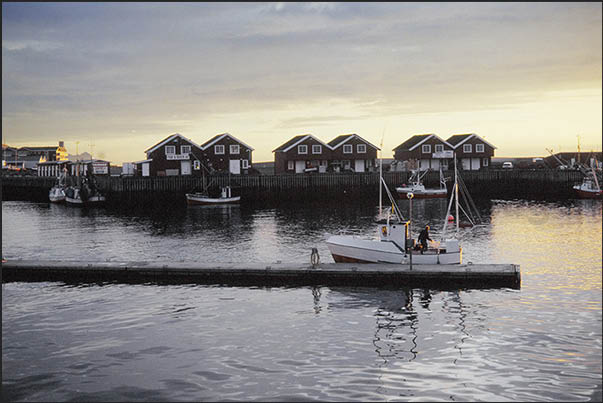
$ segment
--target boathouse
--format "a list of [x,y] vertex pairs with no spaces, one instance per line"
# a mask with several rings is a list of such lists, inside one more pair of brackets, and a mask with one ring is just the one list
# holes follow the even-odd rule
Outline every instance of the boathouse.
[[413,136],[392,150],[394,153],[394,170],[410,170],[414,169],[425,170],[430,169],[439,170],[441,165],[444,170],[448,169],[453,157],[453,151],[454,147],[452,145],[435,134],[421,134]]
[[191,175],[202,176],[201,169],[202,147],[178,133],[176,133],[166,138],[145,151],[147,159],[135,163],[137,167],[137,175],[142,176],[168,176]]
[[491,160],[494,154],[496,147],[489,143],[478,135],[473,133],[461,134],[453,135],[446,140],[449,144],[453,146],[460,168],[464,170],[478,170],[484,168],[489,168],[491,164]]
[[328,164],[331,159],[332,149],[328,144],[324,143],[310,134],[296,136],[280,146],[273,150],[275,157],[275,164],[274,166],[275,174],[294,173],[301,173],[318,172],[323,173],[327,171]]
[[228,133],[224,133],[215,136],[201,145],[202,153],[202,162],[208,168],[210,172],[228,172],[231,174],[249,174],[252,169],[252,156],[253,148]]
[[377,152],[380,149],[356,134],[345,134],[335,138],[328,143],[332,150],[330,164],[333,168],[334,172],[346,171],[363,172],[367,172],[374,171],[376,166]]

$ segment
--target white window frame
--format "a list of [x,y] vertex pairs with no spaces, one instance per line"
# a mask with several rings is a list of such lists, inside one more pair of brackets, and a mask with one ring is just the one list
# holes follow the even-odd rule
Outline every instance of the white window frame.
[[343,147],[343,154],[352,154],[353,152],[353,146],[350,144],[344,144]]
[[237,144],[231,144],[229,147],[229,153],[232,154],[240,154],[240,146]]
[[361,154],[365,154],[367,149],[366,148],[366,144],[357,144],[357,145],[356,149],[357,153]]
[[166,146],[165,147],[165,154],[167,155],[172,154],[176,154],[176,146],[170,145]]
[[482,161],[482,166],[487,167],[485,166],[489,166],[489,162],[488,158],[483,158]]
[[314,144],[313,146],[312,144],[312,154],[322,154],[322,147],[323,146]]
[[475,144],[475,152],[478,153],[483,153],[485,149],[484,144],[479,143],[481,144]]
[[308,149],[307,145],[298,145],[298,154],[308,154]]
[[463,153],[472,153],[472,145],[470,144],[464,144],[463,147]]
[[247,159],[243,159],[241,160],[242,164],[242,169],[248,169],[249,167],[249,161]]
[[288,160],[287,163],[287,170],[294,170],[295,168],[295,161],[293,160]]
[[429,144],[425,144],[423,145],[422,146],[422,153],[425,154],[431,154],[431,145]]
[[181,144],[180,149],[181,154],[184,154],[191,153],[192,147],[189,145],[182,145]]
[[201,164],[199,160],[194,160],[193,163],[193,169],[196,170],[200,170],[201,168]]
[[442,152],[444,151],[444,145],[442,144],[436,144],[434,147],[435,153]]
[[224,155],[225,153],[225,146],[223,145],[215,145],[214,148],[214,154],[217,155]]

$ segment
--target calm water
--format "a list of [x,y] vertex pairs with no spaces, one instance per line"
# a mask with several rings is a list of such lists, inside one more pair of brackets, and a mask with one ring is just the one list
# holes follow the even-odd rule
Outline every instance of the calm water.
[[[97,400],[102,401],[248,400],[415,401],[601,401],[602,375],[602,202],[576,200],[559,203],[520,201],[480,202],[481,213],[490,219],[490,225],[460,232],[465,261],[521,264],[522,289],[455,290],[348,288],[327,287],[273,288],[194,285],[19,283],[2,284],[2,386],[5,399],[35,401]],[[170,260],[230,262],[309,262],[311,247],[318,247],[322,262],[333,262],[324,243],[325,233],[346,233],[371,236],[376,232],[372,219],[377,206],[316,205],[269,209],[239,207],[209,208],[174,207],[172,212],[121,213],[98,209],[90,210],[24,202],[2,202],[2,255],[9,259]],[[414,201],[414,228],[430,223],[434,234],[441,230],[446,201]]]

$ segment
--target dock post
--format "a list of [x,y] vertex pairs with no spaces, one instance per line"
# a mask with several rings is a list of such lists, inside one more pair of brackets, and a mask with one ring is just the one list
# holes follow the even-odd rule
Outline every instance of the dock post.
[[412,233],[412,199],[415,195],[411,192],[407,192],[407,197],[409,200],[409,232],[411,239],[411,245],[409,253],[410,257],[409,264],[409,270],[413,271],[412,270],[412,252],[413,248]]

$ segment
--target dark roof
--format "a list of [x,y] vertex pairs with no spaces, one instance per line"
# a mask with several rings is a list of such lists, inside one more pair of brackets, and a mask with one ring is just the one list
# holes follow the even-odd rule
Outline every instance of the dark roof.
[[221,133],[221,134],[216,135],[204,143],[203,143],[200,145],[202,149],[205,149],[207,145],[214,141],[220,137],[224,136],[225,133]]
[[56,151],[58,147],[59,146],[38,147],[40,146],[36,147],[25,146],[18,149],[21,150],[40,151]]
[[355,136],[355,134],[346,134],[338,136],[337,137],[329,142],[328,143],[329,146],[333,147],[339,144],[347,138],[349,138]]
[[308,135],[309,134],[305,134],[303,135],[299,135],[294,137],[285,143],[273,150],[273,152],[280,151],[281,151],[285,149]]
[[454,135],[447,139],[446,141],[452,145],[452,146],[456,146],[459,143],[464,140],[468,137],[474,135],[471,133],[467,134],[460,134]]
[[415,135],[410,138],[392,150],[405,149],[403,150],[408,150],[423,140],[427,137],[434,135],[432,134],[423,134],[419,135]]

